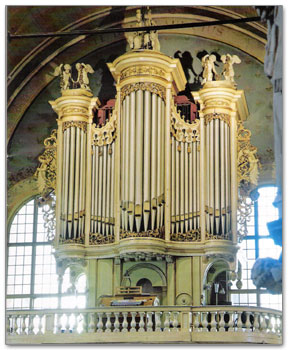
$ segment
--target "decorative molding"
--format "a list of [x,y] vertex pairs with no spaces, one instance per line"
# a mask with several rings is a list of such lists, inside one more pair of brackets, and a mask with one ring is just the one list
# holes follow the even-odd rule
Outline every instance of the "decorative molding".
[[37,177],[38,183],[39,192],[45,197],[50,191],[55,191],[56,187],[56,168],[57,146],[57,131],[58,130],[54,129],[49,137],[44,140],[44,144],[45,150],[43,154],[38,158],[41,164],[37,169],[35,175]]
[[201,240],[201,236],[200,229],[196,229],[183,233],[177,233],[171,234],[171,241],[190,242],[200,242]]
[[132,232],[122,229],[120,229],[120,239],[131,238],[155,238],[164,239],[165,237],[165,228],[163,225],[161,228],[153,230],[149,230],[140,232]]
[[66,239],[62,237],[59,238],[59,243],[62,244],[83,244],[85,243],[85,239],[84,235],[80,235],[82,236],[76,238],[70,239]]
[[96,146],[102,146],[110,144],[116,139],[117,133],[116,131],[117,127],[117,111],[115,108],[110,119],[103,127],[99,128],[96,127],[96,124],[92,124],[92,144]]
[[71,127],[75,127],[79,128],[84,131],[85,134],[87,131],[87,123],[82,121],[66,121],[68,122],[64,122],[62,128],[64,134],[64,131]]
[[212,121],[210,120],[213,120],[218,119],[223,121],[230,126],[230,115],[225,113],[210,113],[205,115],[205,125],[206,125]]
[[145,91],[149,91],[159,96],[165,101],[166,97],[165,91],[166,92],[165,88],[161,85],[156,83],[144,82],[140,82],[138,83],[134,83],[125,85],[121,90],[121,104],[126,96],[131,94],[131,92],[140,90]]
[[39,198],[37,202],[38,202],[39,207],[42,208],[42,212],[44,221],[44,228],[46,235],[47,240],[51,242],[54,240],[56,231],[56,198],[54,194],[55,193],[50,193],[49,196]]

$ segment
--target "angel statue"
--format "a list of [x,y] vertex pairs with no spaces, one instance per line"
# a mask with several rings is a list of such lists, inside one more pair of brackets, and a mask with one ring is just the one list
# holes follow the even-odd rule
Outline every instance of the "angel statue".
[[55,76],[59,76],[60,74],[60,86],[61,90],[66,90],[70,88],[71,83],[72,79],[71,74],[71,66],[68,64],[62,65],[64,64],[61,64],[57,67],[56,67],[53,75]]
[[91,91],[90,87],[89,86],[89,82],[88,73],[94,73],[94,71],[90,64],[78,63],[75,66],[78,72],[78,76],[76,81],[73,83],[76,83],[81,89],[85,89],[86,90]]
[[203,68],[204,66],[203,75],[203,79],[201,83],[203,86],[206,82],[214,80],[213,79],[213,72],[215,75],[216,80],[220,79],[219,78],[219,76],[215,68],[214,62],[216,61],[216,56],[212,54],[212,55],[207,54],[201,59]]
[[224,64],[223,71],[222,73],[225,79],[225,80],[235,83],[234,78],[234,73],[233,64],[237,64],[241,63],[241,62],[240,58],[236,55],[231,56],[230,54],[226,54],[228,55],[223,55],[221,56],[221,60]]

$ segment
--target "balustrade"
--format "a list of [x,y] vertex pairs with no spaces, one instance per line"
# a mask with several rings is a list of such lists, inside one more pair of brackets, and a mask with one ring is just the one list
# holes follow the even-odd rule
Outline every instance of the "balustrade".
[[[75,334],[86,337],[84,341],[89,342],[89,335],[99,337],[105,334],[113,336],[124,337],[128,343],[130,338],[125,338],[125,333],[135,334],[130,342],[136,341],[141,342],[141,334],[149,332],[153,338],[153,334],[167,334],[167,340],[184,332],[188,333],[191,337],[190,342],[193,342],[193,338],[201,336],[200,331],[205,341],[213,341],[213,333],[216,338],[218,333],[221,338],[214,340],[219,343],[229,342],[237,334],[244,337],[249,332],[249,341],[253,343],[253,336],[255,336],[255,342],[274,343],[281,343],[282,335],[282,317],[279,311],[256,308],[224,306],[218,307],[207,306],[203,307],[190,307],[165,306],[161,307],[142,307],[83,309],[76,312],[72,310],[11,311],[7,312],[7,329],[8,343],[15,344],[25,337],[33,344],[33,339],[44,337],[52,334],[55,339],[61,339],[65,334],[65,341],[69,343],[67,336]],[[224,331],[228,337],[220,336]],[[232,331],[234,335],[229,335]]]

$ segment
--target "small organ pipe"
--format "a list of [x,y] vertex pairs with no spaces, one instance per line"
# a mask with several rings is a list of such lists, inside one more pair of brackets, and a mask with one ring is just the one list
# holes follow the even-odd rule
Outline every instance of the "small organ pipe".
[[188,151],[189,175],[188,173],[189,179],[189,202],[189,230],[192,230],[193,224],[193,161],[192,163],[193,156],[192,158],[193,143],[189,143],[188,147]]
[[[75,174],[75,183],[74,208],[74,236],[77,237],[77,234],[79,222],[79,204],[78,200],[79,194],[79,182],[80,162],[80,134],[81,130],[82,129],[76,128],[76,145]],[[93,176],[93,171],[92,174]]]
[[122,107],[122,113],[121,120],[122,126],[121,130],[122,130],[121,136],[122,134],[121,143],[121,159],[122,157],[121,164],[121,173],[120,175],[121,183],[121,227],[124,228],[125,224],[124,225],[125,219],[124,203],[125,197],[125,146],[126,148],[125,143],[126,123],[126,99],[124,99]]
[[184,231],[184,213],[185,215],[184,208],[185,201],[184,192],[184,170],[185,172],[184,165],[184,144],[182,141],[180,144],[181,149],[180,156],[180,230],[182,234]]
[[128,151],[129,163],[129,168],[126,168],[126,171],[129,172],[129,180],[128,184],[129,188],[129,201],[128,210],[129,223],[130,231],[133,232],[134,217],[135,189],[135,176],[136,178],[135,169],[135,129],[136,123],[135,108],[136,110],[135,104],[136,94],[133,90],[130,95],[129,123],[129,128],[127,132],[127,140],[130,135],[130,142]]
[[95,177],[96,173],[95,168],[95,162],[96,152],[95,148],[96,148],[93,144],[92,149],[92,176],[91,187],[92,192],[91,199],[91,219],[90,232],[93,232],[94,230],[94,222],[95,218],[94,214],[95,208]]
[[84,217],[85,209],[85,199],[86,199],[85,195],[86,191],[85,192],[86,184],[86,178],[85,174],[86,166],[86,150],[87,138],[87,134],[83,132],[83,165],[82,169],[83,173],[83,188],[81,204],[83,213],[82,224],[82,234],[84,234],[85,224],[85,215]]
[[106,210],[106,205],[107,187],[107,145],[104,145],[103,148],[103,157],[102,155],[103,161],[103,178],[102,183],[103,183],[102,202],[102,234],[105,235],[106,229],[106,219],[107,215]]
[[227,234],[230,230],[231,215],[230,211],[231,209],[230,202],[230,193],[231,195],[230,186],[230,136],[229,138],[230,134],[229,126],[225,123],[225,137],[226,145],[225,149],[226,151],[225,155],[226,165],[226,213],[227,211],[226,218],[226,232]]
[[161,145],[162,147],[161,140],[161,134],[162,130],[161,119],[162,110],[161,99],[160,97],[157,97],[158,106],[157,121],[158,126],[157,127],[157,205],[156,228],[160,228],[160,220],[161,194]]
[[209,170],[210,164],[210,128],[209,123],[207,123],[206,128],[206,194],[207,192],[206,201],[206,228],[208,233],[210,233],[210,218],[209,214],[210,200],[210,184],[209,186],[210,180],[210,168]]
[[99,146],[99,181],[98,200],[98,220],[97,231],[98,233],[102,233],[102,212],[103,214],[102,208],[102,204],[103,198],[102,200],[103,194],[103,147],[105,146],[101,146],[100,148]]
[[113,204],[110,199],[111,193],[111,158],[112,158],[111,154],[112,150],[111,145],[108,145],[106,146],[107,150],[107,175],[106,202],[106,215],[105,219],[106,229],[105,231],[106,235],[109,235],[110,227],[110,207],[114,205]]
[[115,166],[115,143],[113,142],[111,146],[112,147],[111,162],[111,202],[110,217],[111,221],[110,230],[111,235],[114,235],[114,188],[114,180],[115,174],[114,176]]
[[196,229],[197,227],[197,194],[196,196],[197,190],[197,185],[198,187],[197,180],[197,161],[196,156],[197,156],[196,152],[197,152],[196,146],[196,142],[194,142],[192,143],[193,155],[193,229]]
[[175,208],[175,163],[176,159],[175,161],[176,150],[174,137],[172,135],[171,140],[171,233],[173,234],[175,231],[175,215],[176,217]]
[[68,234],[69,238],[74,238],[76,237],[72,237],[73,221],[73,207],[74,187],[74,176],[75,168],[74,170],[75,152],[75,127],[71,127],[71,139],[70,144],[71,142],[70,160],[69,179],[69,192],[68,213],[69,216],[68,221]]
[[214,174],[214,125],[214,121],[213,119],[210,123],[210,179],[209,184],[210,200],[209,209],[210,225],[211,233],[214,234]]
[[[165,128],[165,104],[163,100],[161,98],[161,165],[160,169],[161,173],[160,180],[161,194],[161,198],[160,219],[160,226],[161,228],[164,224],[165,200],[165,193],[164,195],[165,189],[165,155],[164,151],[165,139],[165,132],[164,134]],[[169,145],[166,146],[169,147]]]
[[129,137],[130,117],[130,95],[126,96],[126,113],[125,117],[126,121],[125,126],[126,126],[125,137],[125,166],[124,170],[126,175],[125,178],[125,202],[126,206],[125,219],[125,230],[128,230],[128,215],[127,210],[128,212],[129,190],[130,177],[129,170],[129,148],[130,146],[129,141]]
[[64,144],[63,151],[63,158],[62,177],[62,202],[61,207],[62,205],[61,216],[61,237],[64,238],[66,237],[66,190],[65,192],[66,186],[66,177],[67,157],[67,131],[63,131],[63,146]]
[[214,120],[215,136],[215,188],[215,222],[216,234],[219,234],[220,228],[220,184],[219,171],[220,173],[219,164],[219,119],[215,119],[217,120]]
[[176,185],[175,190],[175,200],[176,204],[175,206],[176,210],[175,215],[176,213],[176,233],[179,233],[180,231],[180,209],[179,204],[180,184],[180,178],[179,174],[180,166],[180,154],[179,147],[181,147],[178,141],[176,141],[176,167],[175,165],[176,172],[175,181]]
[[155,222],[157,206],[157,193],[156,195],[157,187],[156,179],[157,173],[157,142],[157,107],[157,96],[156,94],[152,94],[152,115],[151,128],[152,132],[151,143],[151,229],[154,230],[155,226]]
[[99,214],[98,211],[98,202],[99,184],[98,186],[99,180],[99,146],[95,146],[95,180],[94,199],[95,204],[94,213],[94,221],[93,232],[96,233],[97,233],[97,227]]
[[143,185],[143,136],[143,90],[138,90],[136,94],[136,143],[137,147],[131,145],[131,150],[133,146],[134,157],[136,157],[136,161],[135,178],[135,211],[136,231],[140,233],[140,228],[142,219],[142,215]]
[[143,189],[144,203],[144,231],[148,231],[148,226],[151,209],[151,186],[150,175],[151,149],[150,151],[151,145],[151,94],[149,91],[145,91],[145,96],[144,94],[145,101],[144,106],[145,110],[144,123],[144,158],[143,177],[144,185]]
[[185,183],[184,187],[185,205],[185,211],[184,209],[185,215],[185,232],[189,231],[188,230],[189,216],[189,187],[188,182],[189,182],[188,163],[188,159],[189,155],[188,150],[188,143],[186,142],[184,146],[185,146],[184,152],[185,170]]
[[221,168],[220,175],[221,191],[220,189],[221,197],[221,206],[220,204],[221,212],[221,230],[223,235],[225,232],[225,216],[226,218],[225,211],[225,195],[226,197],[225,190],[225,137],[224,122],[222,119],[220,122],[220,140],[221,140],[220,144],[220,148]]
[[200,149],[199,151],[200,145],[198,141],[196,143],[195,141],[197,165],[197,171],[196,169],[197,175],[197,182],[196,193],[197,203],[196,207],[197,211],[197,230],[200,226],[200,170]]

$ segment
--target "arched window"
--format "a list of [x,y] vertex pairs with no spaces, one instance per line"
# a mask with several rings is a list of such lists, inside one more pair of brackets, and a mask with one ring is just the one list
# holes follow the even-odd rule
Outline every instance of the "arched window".
[[[53,248],[51,243],[46,236],[44,225],[44,216],[41,209],[38,205],[38,199],[36,198],[29,201],[18,211],[13,220],[10,228],[8,238],[7,271],[7,309],[34,309],[61,308],[65,307],[67,298],[71,297],[71,293],[66,290],[62,292],[56,271],[56,261],[53,254]],[[85,288],[79,287],[77,302],[72,304],[75,307],[85,307],[86,303],[86,297],[84,289],[86,288],[86,275],[78,278],[78,286],[85,284]],[[68,268],[63,279],[69,283],[69,270]]]
[[251,270],[257,258],[263,258],[270,257],[275,259],[279,259],[282,250],[280,246],[275,245],[274,241],[269,237],[269,233],[267,227],[267,223],[278,219],[278,211],[273,205],[277,191],[277,186],[263,186],[258,188],[259,198],[255,203],[252,211],[248,225],[248,233],[240,245],[240,250],[238,256],[242,266],[242,282],[243,284],[241,289],[236,289],[236,283],[234,282],[230,292],[232,304],[235,305],[246,305],[264,307],[282,310],[282,295],[274,295],[270,294],[264,289],[257,289],[254,285],[251,279]]

